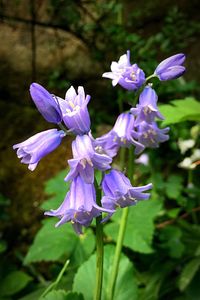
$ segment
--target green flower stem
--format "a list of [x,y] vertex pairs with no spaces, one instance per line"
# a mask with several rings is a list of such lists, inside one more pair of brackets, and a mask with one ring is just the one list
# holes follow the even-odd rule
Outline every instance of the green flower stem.
[[[104,254],[103,247],[103,229],[101,221],[102,221],[102,216],[100,216],[96,218],[96,283],[95,287],[94,300],[100,300],[101,298],[102,287],[103,277],[103,258]],[[100,206],[101,204],[101,191],[95,178],[96,197],[97,204]]]
[[126,148],[124,147],[120,149],[120,167],[122,171],[123,171],[125,164],[126,152]]
[[155,74],[153,74],[147,77],[145,82],[147,83],[147,81],[148,81],[152,78],[154,78],[158,76]]
[[48,286],[40,297],[40,299],[41,299],[47,295],[50,291],[55,289],[59,283],[69,264],[69,260],[67,259],[63,267],[57,277],[55,281]]
[[[125,234],[126,226],[128,217],[129,209],[128,207],[124,208],[123,209],[118,235],[117,241],[114,258],[112,267],[112,271],[110,281],[110,288],[108,298],[109,300],[113,300],[114,293],[117,277],[120,259],[121,252],[123,244],[123,242]],[[129,150],[128,169],[128,176],[130,180],[131,181],[132,181],[134,165],[134,159],[133,150],[132,146]]]

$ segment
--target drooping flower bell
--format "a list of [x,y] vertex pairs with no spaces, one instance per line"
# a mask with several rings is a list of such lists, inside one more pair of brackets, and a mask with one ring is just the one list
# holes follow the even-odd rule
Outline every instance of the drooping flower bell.
[[138,154],[142,151],[143,151],[144,147],[142,144],[134,139],[135,133],[134,129],[135,123],[134,116],[130,113],[123,113],[118,116],[113,128],[107,135],[107,142],[111,145],[116,143],[120,147],[129,147],[133,144],[136,148],[135,149],[135,153]]
[[152,123],[155,119],[156,117],[163,120],[164,118],[158,109],[157,104],[158,97],[155,91],[150,87],[152,86],[146,86],[143,91],[140,95],[139,100],[139,104],[136,105],[136,108],[131,108],[131,113],[136,116],[135,125],[136,127],[141,122],[145,121],[148,123]]
[[32,172],[37,166],[37,165],[41,159],[49,153],[51,152],[58,147],[61,142],[62,139],[65,135],[64,131],[55,129],[51,129],[36,134],[25,141],[21,143],[17,144],[13,146],[13,149],[18,149],[17,154],[18,158],[21,158],[21,162],[29,165],[28,167]]
[[86,183],[93,183],[94,181],[94,168],[99,170],[104,171],[110,168],[110,163],[112,162],[112,158],[105,154],[101,154],[96,151],[95,150],[91,139],[88,135],[84,135],[80,136],[78,135],[74,141],[73,140],[72,145],[73,159],[68,160],[68,162],[70,166],[70,171],[65,179],[66,181],[68,180],[72,180],[79,174]]
[[185,55],[181,53],[172,56],[162,61],[157,67],[154,73],[158,78],[162,81],[173,79],[175,79],[183,75],[185,71],[185,67],[181,65],[184,63],[185,59]]
[[82,135],[88,133],[90,130],[90,117],[88,112],[87,105],[90,99],[89,95],[85,96],[84,88],[81,86],[78,87],[78,93],[76,93],[75,88],[71,86],[67,91],[65,96],[65,100],[61,98],[57,97],[62,113],[63,120],[65,124],[71,132],[78,135]]
[[102,75],[102,77],[112,79],[112,85],[115,86],[118,84],[122,86],[124,88],[128,90],[136,90],[142,86],[145,81],[145,75],[142,69],[139,68],[137,64],[135,64],[131,65],[130,60],[130,51],[127,51],[127,54],[122,55],[117,63],[115,61],[111,63],[111,72],[107,72]]
[[93,144],[95,148],[95,151],[100,154],[105,154],[111,157],[112,158],[116,156],[120,147],[120,146],[114,139],[112,133],[112,131],[109,131],[109,132],[103,135],[102,136],[95,139],[93,137]]
[[56,98],[51,94],[44,88],[39,84],[35,83],[32,83],[30,87],[30,93],[33,100],[37,108],[42,115],[48,122],[57,124],[61,123],[62,119],[62,115],[60,107]]
[[[148,184],[144,186],[138,187],[133,187],[131,184],[129,179],[121,172],[117,170],[113,169],[109,172],[111,173],[105,174],[105,175],[102,182],[102,188],[104,193],[104,197],[102,199],[102,207],[107,209],[114,210],[118,207],[124,208],[124,207],[136,205],[138,201],[142,200],[146,200],[149,199],[150,195],[149,193],[142,193],[152,188],[152,184]],[[110,213],[109,216],[111,215]]]
[[155,122],[151,123],[151,124],[144,121],[137,126],[137,140],[146,147],[152,148],[156,148],[159,147],[159,143],[161,143],[166,141],[169,139],[169,135],[166,134],[169,132],[169,127],[168,127],[161,129],[160,130]]
[[112,210],[106,209],[101,207],[96,204],[96,195],[94,185],[86,183],[79,174],[72,182],[70,189],[60,207],[56,210],[51,210],[45,213],[45,215],[52,216],[60,218],[60,221],[55,225],[57,226],[61,225],[67,222],[71,222],[73,227],[77,234],[82,234],[82,226],[88,227],[94,218],[98,216],[103,212],[112,213]]

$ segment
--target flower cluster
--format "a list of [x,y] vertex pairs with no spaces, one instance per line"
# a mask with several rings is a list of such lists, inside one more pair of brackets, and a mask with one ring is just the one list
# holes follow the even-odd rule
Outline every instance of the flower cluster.
[[[71,182],[70,188],[63,202],[58,209],[45,212],[45,215],[58,217],[60,219],[56,226],[60,225],[67,222],[71,222],[75,230],[78,234],[82,234],[82,227],[90,225],[93,219],[103,213],[108,215],[102,220],[104,221],[111,217],[118,207],[122,208],[135,205],[138,201],[149,199],[150,194],[145,192],[152,188],[152,184],[138,187],[133,187],[129,179],[121,172],[112,168],[111,163],[121,147],[134,147],[135,154],[139,154],[147,147],[154,148],[158,147],[160,143],[165,141],[170,137],[167,135],[169,128],[160,129],[156,123],[156,119],[165,119],[158,110],[157,103],[158,97],[151,84],[147,84],[148,78],[157,77],[160,81],[177,78],[184,73],[185,69],[182,65],[186,56],[182,54],[177,54],[165,60],[158,65],[154,73],[146,79],[145,74],[136,64],[131,65],[130,60],[130,53],[128,50],[126,54],[122,55],[118,62],[112,62],[111,67],[111,72],[104,73],[103,76],[112,79],[113,86],[118,84],[128,90],[136,91],[142,90],[139,97],[139,103],[128,111],[120,114],[117,119],[112,129],[104,135],[95,139],[92,135],[90,128],[90,118],[87,106],[90,100],[90,96],[85,94],[83,87],[79,86],[77,92],[72,86],[67,91],[64,99],[49,93],[47,90],[37,83],[32,83],[30,87],[30,94],[38,110],[47,121],[58,125],[62,130],[53,129],[47,130],[36,134],[22,143],[14,145],[13,148],[17,150],[17,154],[23,164],[28,164],[28,168],[33,171],[42,158],[59,146],[64,136],[68,134],[74,134],[75,138],[72,143],[72,150],[73,158],[68,160],[70,170],[65,179]],[[101,205],[96,203],[96,192],[94,184],[95,170],[99,170],[104,173],[101,185],[103,196],[101,200]]]

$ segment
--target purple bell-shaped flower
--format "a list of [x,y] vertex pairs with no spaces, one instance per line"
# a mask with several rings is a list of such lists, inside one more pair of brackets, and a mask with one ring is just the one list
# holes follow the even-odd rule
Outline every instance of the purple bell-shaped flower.
[[42,115],[48,122],[57,124],[61,123],[62,119],[62,115],[60,107],[57,100],[55,96],[51,94],[44,88],[40,85],[36,83],[32,83],[30,87],[30,93],[33,100],[37,108]]
[[45,213],[45,215],[52,216],[60,218],[60,221],[55,225],[58,226],[70,221],[77,234],[82,234],[82,226],[88,227],[94,218],[98,216],[103,212],[112,213],[112,210],[106,209],[101,207],[96,204],[96,195],[94,185],[92,184],[85,183],[81,176],[77,176],[72,182],[71,185],[70,190],[67,194],[63,202],[60,207],[56,210],[51,210]]
[[25,141],[21,143],[17,144],[13,146],[13,149],[18,149],[17,154],[18,158],[21,158],[21,162],[29,165],[28,167],[32,172],[37,166],[37,165],[41,159],[49,153],[51,152],[58,147],[61,142],[62,139],[65,135],[64,131],[55,129],[49,129],[51,130],[44,131],[36,134]]
[[112,85],[115,86],[118,84],[122,86],[124,88],[128,90],[136,90],[140,88],[143,84],[145,81],[145,75],[142,69],[141,69],[135,64],[131,65],[130,60],[130,51],[127,51],[127,54],[122,55],[117,63],[115,61],[111,63],[111,72],[107,72],[102,75],[102,77],[112,79]]
[[66,181],[68,180],[72,180],[79,174],[86,183],[93,183],[94,181],[94,169],[98,169],[99,170],[104,171],[110,168],[110,163],[112,162],[112,158],[105,154],[101,154],[96,151],[93,145],[91,138],[87,135],[83,135],[81,136],[77,136],[75,140],[72,143],[72,145],[73,159],[68,160],[68,162],[70,166],[70,171],[65,179]]
[[154,73],[158,78],[162,81],[173,79],[175,79],[183,75],[185,71],[185,67],[181,65],[184,63],[185,59],[185,55],[181,53],[172,56],[162,61],[157,67]]
[[[107,209],[114,210],[118,207],[124,208],[124,207],[136,205],[137,202],[141,200],[145,200],[149,199],[150,195],[149,193],[142,193],[152,188],[152,184],[148,184],[144,186],[138,187],[133,187],[131,184],[129,179],[121,172],[113,169],[109,172],[111,173],[105,174],[105,175],[102,182],[102,188],[104,193],[104,197],[102,199],[102,207]],[[113,214],[109,214],[109,216],[111,215]]]

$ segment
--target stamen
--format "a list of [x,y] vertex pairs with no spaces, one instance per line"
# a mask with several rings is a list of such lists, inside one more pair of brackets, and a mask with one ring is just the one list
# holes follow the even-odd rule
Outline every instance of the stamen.
[[126,138],[123,137],[120,139],[122,143],[126,144],[127,141]]
[[69,101],[68,102],[72,109],[74,109],[75,106],[73,102],[71,100]]
[[90,166],[93,167],[93,164],[90,158],[87,158],[87,161]]
[[84,158],[80,160],[80,163],[84,169],[86,166],[87,161],[86,158]]
[[148,138],[148,133],[145,132],[144,134],[143,132],[143,136],[145,139]]
[[134,71],[130,74],[131,79],[134,81],[136,80],[136,75]]

